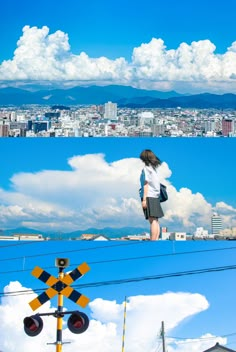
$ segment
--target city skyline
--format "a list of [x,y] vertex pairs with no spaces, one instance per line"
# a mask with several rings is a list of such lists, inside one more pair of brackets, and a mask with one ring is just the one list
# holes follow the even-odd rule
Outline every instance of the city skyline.
[[[235,78],[236,74],[235,59],[236,55],[236,33],[233,16],[236,6],[231,0],[226,0],[223,7],[210,0],[192,1],[191,8],[186,0],[169,3],[151,0],[144,2],[126,2],[122,0],[119,6],[111,6],[109,0],[93,1],[90,5],[72,0],[67,1],[66,5],[52,0],[49,4],[43,0],[34,5],[26,0],[20,3],[15,0],[10,3],[2,3],[0,9],[4,15],[0,25],[1,39],[0,74],[1,87],[14,85],[19,86],[35,82],[52,84],[53,82],[65,87],[72,85],[93,85],[122,84],[136,87],[166,91],[173,90],[183,93],[215,92],[213,93],[236,92]],[[20,10],[22,16],[17,16]]]
[[[69,310],[79,309],[89,315],[90,323],[89,329],[82,335],[73,335],[63,324],[63,341],[72,341],[65,347],[68,352],[78,349],[82,352],[93,351],[95,345],[97,352],[115,352],[121,350],[124,304],[125,297],[127,297],[125,348],[127,352],[133,351],[142,352],[146,350],[153,352],[161,346],[160,330],[161,320],[165,322],[166,344],[169,352],[203,351],[213,346],[217,342],[235,350],[235,314],[231,314],[235,299],[235,248],[231,243],[223,241],[211,242],[181,243],[174,242],[158,243],[143,242],[129,243],[115,242],[48,241],[40,243],[28,243],[22,242],[17,245],[8,242],[0,243],[2,264],[0,290],[0,324],[5,327],[0,332],[0,349],[5,352],[15,352],[16,348],[21,352],[31,349],[35,351],[52,351],[52,347],[45,344],[55,341],[56,321],[53,317],[43,317],[44,323],[43,331],[37,337],[29,338],[23,331],[23,318],[33,314],[28,303],[48,287],[30,274],[36,265],[57,277],[58,272],[54,265],[56,257],[70,258],[70,265],[64,272],[72,270],[85,261],[90,267],[90,271],[71,286],[88,297],[90,301],[85,310],[66,298],[64,300],[64,307]],[[35,311],[41,313],[54,311],[58,300],[54,298]],[[178,272],[193,272],[201,269],[207,269],[205,273],[194,275],[174,276]],[[222,267],[222,271],[213,272],[212,269]],[[112,280],[121,284],[112,284]],[[67,317],[63,317],[66,324]],[[165,277],[166,273],[172,275]]]
[[236,139],[208,138],[70,138],[31,138],[15,139],[1,138],[0,143],[0,154],[3,165],[0,176],[0,202],[1,206],[0,229],[6,229],[20,227],[26,227],[55,232],[71,232],[79,229],[113,227],[148,227],[142,213],[138,191],[140,173],[143,165],[139,158],[141,151],[148,148],[153,150],[163,162],[160,171],[163,182],[167,185],[169,200],[162,205],[166,216],[161,220],[161,226],[167,226],[170,231],[194,231],[198,226],[210,229],[212,213],[217,212],[222,218],[223,229],[236,226],[235,212],[236,204],[234,181],[234,154]]
[[118,108],[116,103],[109,102],[102,105],[78,106],[68,108],[64,107],[61,111],[44,106],[34,105],[18,107],[13,108],[12,106],[0,108],[0,137],[109,137],[201,137],[236,137],[236,121],[235,112],[230,110],[200,109],[174,108],[170,109],[144,109]]

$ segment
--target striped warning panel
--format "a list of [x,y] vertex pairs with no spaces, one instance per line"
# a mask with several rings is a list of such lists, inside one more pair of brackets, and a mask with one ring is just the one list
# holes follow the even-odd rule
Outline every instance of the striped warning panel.
[[48,285],[51,286],[55,285],[59,280],[52,275],[47,272],[44,270],[37,266],[33,269],[33,270],[31,274],[35,277],[37,278]]
[[48,289],[33,300],[30,302],[29,303],[30,306],[33,311],[37,309],[42,305],[52,298],[59,293],[54,289],[50,287]]
[[66,286],[61,292],[61,294],[62,294],[74,302],[79,305],[83,308],[85,308],[89,302],[91,300],[84,295],[80,293],[71,287],[70,286]]
[[65,284],[69,285],[82,276],[90,270],[90,268],[87,263],[84,262],[71,272],[68,274],[66,274],[62,280]]
[[37,266],[33,270],[31,274],[43,282],[50,286],[48,289],[30,302],[29,303],[30,307],[34,310],[38,309],[39,307],[58,294],[62,294],[74,302],[82,307],[86,307],[90,300],[88,298],[71,287],[69,285],[89,271],[90,267],[85,263],[83,263],[80,265],[70,273],[59,279],[50,274],[44,270]]

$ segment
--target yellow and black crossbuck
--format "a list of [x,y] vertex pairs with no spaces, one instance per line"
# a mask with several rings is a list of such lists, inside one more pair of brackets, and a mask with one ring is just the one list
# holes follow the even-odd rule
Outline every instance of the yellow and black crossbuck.
[[55,277],[39,267],[38,266],[33,269],[32,274],[34,276],[51,287],[49,288],[29,303],[30,307],[35,310],[59,293],[65,296],[83,308],[85,308],[89,302],[89,298],[88,298],[71,287],[70,286],[73,282],[82,276],[90,270],[90,268],[86,263],[82,263],[75,269],[71,272],[64,275],[64,277],[59,279]]

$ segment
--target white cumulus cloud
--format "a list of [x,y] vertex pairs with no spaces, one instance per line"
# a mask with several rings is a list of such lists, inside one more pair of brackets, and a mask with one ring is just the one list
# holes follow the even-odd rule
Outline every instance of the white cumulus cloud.
[[236,92],[236,40],[230,45],[224,53],[218,54],[216,46],[210,40],[206,39],[187,43],[183,42],[175,49],[167,48],[162,38],[153,38],[147,43],[141,43],[139,47],[135,47],[129,61],[122,57],[112,60],[105,57],[90,58],[84,51],[76,55],[71,51],[68,34],[59,30],[51,34],[47,25],[41,28],[25,26],[22,35],[19,40],[12,59],[3,61],[0,65],[0,80],[5,81],[29,80],[44,81],[77,82],[88,85],[88,83],[101,85],[112,84],[119,84],[130,85],[141,88],[167,90],[174,89],[184,92],[198,92],[203,91],[220,92]]
[[[11,190],[0,189],[0,228],[13,228],[19,226],[33,227],[39,230],[47,230],[70,231],[92,227],[102,228],[108,226],[114,227],[135,226],[149,227],[143,215],[139,198],[139,177],[143,164],[139,159],[133,158],[122,159],[108,164],[103,154],[75,155],[67,161],[72,169],[68,171],[58,170],[45,170],[33,173],[16,173],[11,178]],[[168,180],[172,172],[164,161],[160,167],[160,178],[168,187],[169,200],[163,206],[165,216],[161,222],[163,226],[176,225],[180,229],[190,230],[200,226],[209,227],[212,213],[217,210],[221,215],[225,226],[229,224],[236,225],[235,210],[231,205],[221,202],[214,205],[206,201],[203,194],[194,193],[185,186],[178,190]]]
[[[202,312],[208,309],[209,303],[203,295],[197,293],[181,292],[169,292],[158,295],[134,296],[127,298],[126,330],[125,339],[125,348],[127,352],[135,351],[142,352],[147,350],[152,352],[156,351],[157,345],[157,330],[161,325],[161,321],[165,321],[166,336],[171,335],[171,331],[176,327],[184,320]],[[73,342],[70,344],[66,345],[66,351],[71,352],[78,349],[82,352],[93,351],[96,345],[96,352],[118,352],[121,348],[123,328],[123,321],[124,303],[119,303],[98,298],[89,304],[90,314],[90,324],[88,330],[84,333],[80,335],[75,335],[70,332],[66,325],[66,316],[64,320],[63,340]],[[44,327],[41,333],[35,337],[29,337],[24,333],[23,324],[23,318],[34,314],[27,303],[37,295],[32,295],[24,295],[6,296],[1,299],[0,310],[0,322],[1,326],[0,335],[0,349],[5,352],[13,352],[17,351],[24,352],[32,348],[35,352],[44,351],[51,351],[52,346],[45,344],[48,342],[54,342],[56,333],[56,321],[54,317],[43,317]],[[187,344],[175,339],[167,339],[168,351],[184,352],[188,349],[192,351],[198,351],[211,346],[217,341],[221,343],[226,343],[226,339],[214,336],[207,329],[206,334],[198,339],[189,340]],[[18,282],[11,282],[4,289],[5,295],[10,292],[28,290]],[[53,312],[57,308],[51,307],[50,302],[46,302],[37,312]]]

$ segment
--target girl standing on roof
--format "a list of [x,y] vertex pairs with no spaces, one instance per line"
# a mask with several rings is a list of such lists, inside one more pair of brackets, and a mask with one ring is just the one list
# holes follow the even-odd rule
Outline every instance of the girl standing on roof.
[[160,198],[159,200],[160,192],[160,184],[159,171],[158,169],[161,164],[160,160],[151,150],[147,149],[140,154],[140,158],[144,163],[144,167],[141,173],[140,180],[141,185],[140,192],[141,202],[145,218],[149,220],[150,226],[150,240],[154,241],[158,240],[160,235],[160,227],[158,219],[164,216],[164,214],[160,204]]

